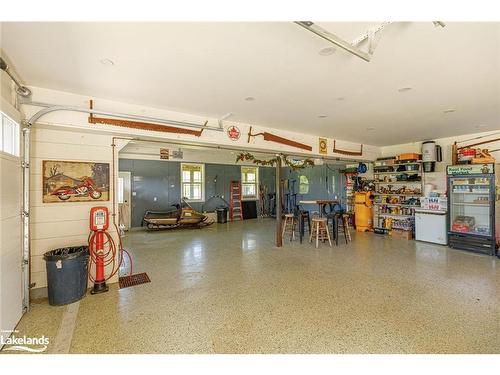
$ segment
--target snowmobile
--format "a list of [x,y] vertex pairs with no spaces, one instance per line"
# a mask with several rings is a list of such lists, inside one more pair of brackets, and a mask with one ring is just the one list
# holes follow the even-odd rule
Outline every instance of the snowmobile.
[[146,211],[142,221],[141,226],[146,225],[147,230],[154,230],[174,228],[202,228],[212,224],[215,222],[207,216],[194,210],[185,199],[182,199],[180,204],[171,205],[176,208],[171,210],[162,212],[156,211]]

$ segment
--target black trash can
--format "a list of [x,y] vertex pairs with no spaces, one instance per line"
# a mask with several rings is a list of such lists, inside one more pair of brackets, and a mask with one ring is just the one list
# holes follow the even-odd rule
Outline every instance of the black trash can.
[[88,252],[88,246],[84,246],[78,246],[55,249],[44,254],[44,258],[46,264],[48,291],[49,305],[66,305],[78,301],[86,294],[88,278],[87,272]]
[[216,209],[217,215],[217,223],[226,223],[227,221],[227,208],[218,208]]

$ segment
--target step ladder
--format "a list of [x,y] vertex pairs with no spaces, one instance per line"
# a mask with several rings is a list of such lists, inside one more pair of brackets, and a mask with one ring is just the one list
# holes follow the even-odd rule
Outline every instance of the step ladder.
[[230,181],[230,221],[239,220],[243,220],[242,210],[241,193],[241,186],[240,181]]

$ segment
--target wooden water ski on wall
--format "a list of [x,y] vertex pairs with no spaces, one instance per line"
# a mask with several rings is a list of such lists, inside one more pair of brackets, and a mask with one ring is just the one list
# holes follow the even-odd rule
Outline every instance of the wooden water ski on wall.
[[304,144],[275,135],[271,133],[265,132],[252,134],[252,127],[250,127],[248,135],[248,138],[247,143],[249,143],[251,137],[255,137],[261,135],[262,135],[265,141],[269,141],[285,145],[302,149],[310,151],[312,151],[312,147],[308,145]]
[[336,142],[334,139],[333,144],[333,152],[336,153],[345,155],[356,156],[362,156],[363,152],[363,145],[361,144],[359,152],[355,151],[349,151],[343,150],[336,148]]
[[[204,129],[196,130],[182,128],[166,125],[144,122],[112,118],[96,117],[91,113],[88,118],[88,122],[92,124],[104,124],[117,126],[136,129],[143,130],[163,132],[179,134],[186,134],[195,136],[200,137]],[[93,109],[93,102],[94,101],[90,100],[90,109]],[[204,124],[205,127],[207,125],[208,121],[207,120]]]

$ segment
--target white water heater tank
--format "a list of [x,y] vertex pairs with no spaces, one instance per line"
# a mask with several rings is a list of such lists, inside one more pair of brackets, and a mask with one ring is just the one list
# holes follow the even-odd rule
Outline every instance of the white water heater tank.
[[434,172],[435,168],[435,163],[442,161],[441,148],[438,144],[437,146],[435,141],[426,141],[422,143],[422,150],[421,148],[423,165],[424,172]]

